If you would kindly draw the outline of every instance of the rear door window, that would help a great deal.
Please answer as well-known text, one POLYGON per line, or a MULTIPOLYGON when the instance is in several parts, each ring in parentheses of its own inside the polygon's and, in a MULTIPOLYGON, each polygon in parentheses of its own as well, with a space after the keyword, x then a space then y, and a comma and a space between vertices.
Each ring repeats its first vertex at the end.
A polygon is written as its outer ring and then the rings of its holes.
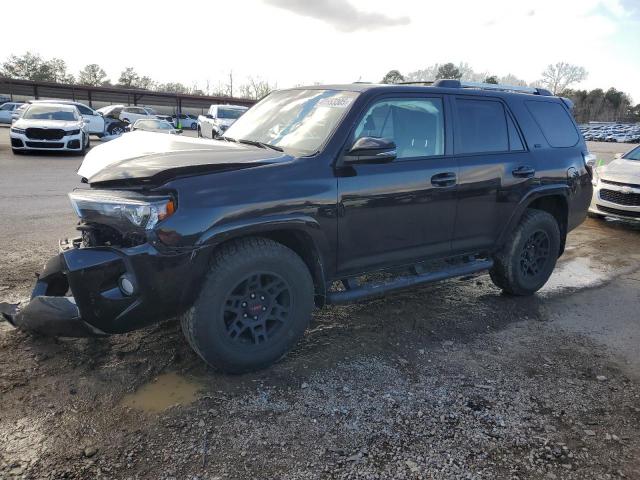
POLYGON ((455 102, 457 111, 458 125, 456 131, 456 153, 465 154, 495 152, 504 152, 509 150, 509 134, 504 107, 501 102, 492 100, 467 99, 458 97, 455 102))
POLYGON ((578 133, 570 116, 566 110, 560 103, 544 101, 525 101, 525 105, 532 115, 550 146, 558 148, 575 146, 579 140, 578 133))

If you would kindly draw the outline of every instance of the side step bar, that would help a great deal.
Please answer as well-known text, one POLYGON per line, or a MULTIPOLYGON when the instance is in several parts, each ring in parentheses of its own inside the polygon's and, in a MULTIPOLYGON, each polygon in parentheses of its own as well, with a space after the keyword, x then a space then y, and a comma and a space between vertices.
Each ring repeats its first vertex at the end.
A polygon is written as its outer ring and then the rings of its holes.
POLYGON ((418 285, 431 283, 450 278, 464 276, 488 270, 493 266, 493 260, 489 259, 485 260, 475 260, 471 262, 464 263, 441 270, 408 276, 402 276, 389 281, 367 284, 342 291, 327 292, 327 304, 341 304, 383 295, 390 292, 418 285))

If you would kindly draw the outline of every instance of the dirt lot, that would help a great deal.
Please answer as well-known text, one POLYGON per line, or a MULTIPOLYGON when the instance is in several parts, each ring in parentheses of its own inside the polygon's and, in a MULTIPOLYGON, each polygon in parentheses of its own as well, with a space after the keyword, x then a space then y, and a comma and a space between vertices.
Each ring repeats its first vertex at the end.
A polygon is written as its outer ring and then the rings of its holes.
MULTIPOLYGON (((536 297, 515 299, 500 295, 487 276, 455 280, 399 293, 388 298, 316 312, 314 324, 299 346, 288 357, 267 371, 235 377, 221 375, 204 367, 184 342, 176 322, 170 321, 137 333, 97 340, 57 340, 33 337, 0 324, 0 478, 304 479, 461 478, 575 479, 640 478, 640 228, 616 222, 590 220, 570 235, 568 249, 547 287, 536 297)), ((0 245, 6 257, 0 264, 0 301, 17 301, 27 296, 35 273, 55 250, 57 238, 73 232, 74 219, 65 193, 78 185, 74 172, 81 158, 41 155, 14 158, 8 150, 6 130, 0 128, 0 199, 4 208, 0 220, 0 245)), ((603 159, 611 159, 619 144, 591 145, 603 159)))

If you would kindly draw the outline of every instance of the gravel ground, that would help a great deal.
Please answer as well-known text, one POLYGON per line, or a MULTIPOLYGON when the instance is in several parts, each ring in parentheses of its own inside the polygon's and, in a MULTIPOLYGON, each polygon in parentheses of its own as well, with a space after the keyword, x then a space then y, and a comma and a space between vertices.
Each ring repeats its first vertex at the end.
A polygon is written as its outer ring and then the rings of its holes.
MULTIPOLYGON (((266 371, 240 376, 225 376, 206 368, 186 344, 174 320, 141 331, 105 339, 58 340, 31 336, 0 324, 0 478, 227 479, 516 479, 640 479, 640 319, 640 228, 616 222, 590 220, 570 235, 567 251, 547 287, 533 298, 511 298, 500 294, 486 275, 450 281, 402 292, 387 298, 320 310, 304 339, 288 357, 266 371)), ((55 249, 55 239, 72 229, 74 221, 64 193, 74 186, 78 158, 41 156, 12 158, 1 138, 0 153, 0 197, 11 212, 0 216, 0 244, 9 256, 0 266, 0 302, 21 299, 27 295, 35 272, 55 249)), ((615 145, 605 144, 601 156, 611 158, 615 145)))

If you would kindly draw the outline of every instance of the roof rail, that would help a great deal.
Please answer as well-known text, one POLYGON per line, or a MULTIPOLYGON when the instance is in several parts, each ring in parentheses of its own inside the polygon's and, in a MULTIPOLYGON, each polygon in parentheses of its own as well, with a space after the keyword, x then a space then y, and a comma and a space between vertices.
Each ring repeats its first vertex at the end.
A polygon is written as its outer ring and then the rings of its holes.
POLYGON ((552 96, 552 93, 545 89, 533 87, 496 84, 487 83, 469 82, 461 82, 461 88, 472 88, 490 90, 506 91, 511 92, 525 93, 539 95, 552 96))
POLYGON ((524 86, 519 86, 499 84, 472 82, 464 82, 454 79, 439 79, 434 81, 413 81, 397 82, 400 84, 410 85, 412 84, 427 85, 435 87, 448 88, 464 88, 490 90, 531 94, 545 96, 554 96, 548 89, 524 86))
POLYGON ((395 84, 404 85, 431 85, 435 82, 433 81, 401 81, 403 82, 398 82, 395 84))

